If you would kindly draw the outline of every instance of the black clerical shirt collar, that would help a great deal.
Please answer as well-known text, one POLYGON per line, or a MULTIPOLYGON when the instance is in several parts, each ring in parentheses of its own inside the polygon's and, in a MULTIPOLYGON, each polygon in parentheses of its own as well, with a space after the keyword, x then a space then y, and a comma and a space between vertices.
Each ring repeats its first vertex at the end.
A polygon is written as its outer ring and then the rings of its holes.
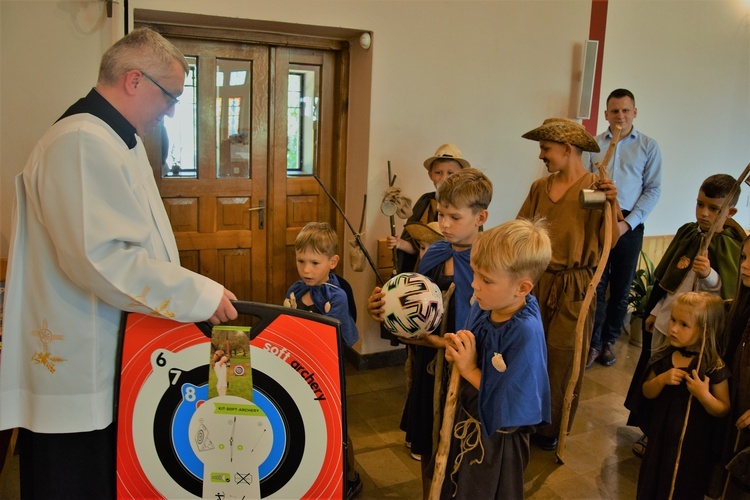
POLYGON ((69 108, 57 121, 72 115, 87 113, 99 118, 109 125, 121 138, 130 149, 134 149, 137 143, 135 127, 100 94, 93 88, 86 97, 80 99, 69 108))

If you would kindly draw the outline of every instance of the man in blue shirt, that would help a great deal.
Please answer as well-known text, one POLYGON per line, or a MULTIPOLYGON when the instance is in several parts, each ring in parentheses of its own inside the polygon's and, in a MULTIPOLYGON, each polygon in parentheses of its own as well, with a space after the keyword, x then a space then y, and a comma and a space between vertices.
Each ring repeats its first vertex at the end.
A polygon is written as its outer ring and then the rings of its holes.
POLYGON ((616 184, 618 193, 617 197, 625 219, 617 223, 621 236, 611 253, 607 265, 597 289, 597 301, 595 321, 586 368, 590 367, 597 360, 605 366, 611 366, 616 360, 613 346, 620 334, 627 309, 628 295, 635 272, 642 244, 645 221, 657 204, 661 191, 661 154, 657 142, 634 129, 633 120, 637 115, 634 95, 628 89, 616 89, 607 97, 607 108, 604 115, 609 124, 609 129, 596 137, 601 153, 590 155, 589 167, 592 172, 598 172, 596 164, 602 160, 612 140, 612 131, 618 124, 621 128, 620 138, 608 168, 610 176, 616 184), (609 301, 605 296, 609 285, 609 301))

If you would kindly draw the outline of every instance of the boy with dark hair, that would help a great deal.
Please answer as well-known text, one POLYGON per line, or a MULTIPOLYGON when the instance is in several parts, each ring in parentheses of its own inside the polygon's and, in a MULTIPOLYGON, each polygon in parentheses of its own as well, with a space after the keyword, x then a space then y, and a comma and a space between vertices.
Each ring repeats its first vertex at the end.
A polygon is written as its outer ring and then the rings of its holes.
MULTIPOLYGON (((443 180, 438 186, 436 195, 439 226, 445 239, 432 244, 419 263, 418 272, 428 277, 444 291, 454 282, 455 289, 447 308, 447 331, 456 331, 456 327, 463 327, 467 320, 473 291, 471 286, 473 275, 470 265, 471 247, 488 215, 487 209, 492 197, 492 183, 482 172, 473 168, 465 168, 443 180)), ((422 460, 423 486, 425 493, 429 490, 431 471, 428 462, 433 453, 433 398, 435 377, 430 368, 439 348, 444 348, 446 343, 443 337, 433 334, 423 336, 417 340, 400 340, 415 345, 414 356, 411 368, 411 382, 400 428, 406 432, 406 441, 411 443, 412 454, 422 460)), ((373 318, 382 322, 383 292, 376 286, 368 302, 368 310, 373 318)))
MULTIPOLYGON (((436 190, 439 183, 446 178, 462 169, 471 167, 469 161, 463 158, 459 149, 453 144, 443 144, 436 150, 435 154, 425 160, 423 164, 436 190)), ((397 248, 398 262, 393 264, 397 266, 398 272, 411 272, 415 270, 418 260, 419 249, 410 233, 405 228, 400 237, 389 236, 387 239, 389 248, 397 248)), ((420 222, 428 224, 437 220, 437 210, 436 191, 431 191, 423 194, 414 205, 412 212, 406 223, 420 222)))
POLYGON ((524 498, 524 473, 529 460, 529 437, 535 427, 550 422, 550 397, 546 366, 546 351, 544 331, 537 301, 530 293, 550 262, 552 251, 544 221, 516 219, 480 234, 472 249, 471 264, 474 274, 472 285, 476 301, 472 306, 465 330, 447 334, 446 359, 454 362, 462 377, 448 462, 451 481, 443 481, 442 498, 524 498))
MULTIPOLYGON (((656 282, 652 290, 645 312, 643 329, 644 333, 642 352, 624 405, 632 411, 627 424, 645 428, 650 415, 642 397, 641 388, 645 369, 652 352, 664 343, 669 324, 671 305, 678 294, 690 291, 708 291, 729 300, 733 297, 737 281, 739 256, 745 232, 732 217, 738 211, 735 207, 740 195, 739 188, 729 202, 729 209, 724 219, 718 222, 719 226, 709 245, 707 255, 698 255, 701 242, 719 215, 720 210, 736 181, 732 176, 725 174, 716 174, 705 179, 698 192, 695 210, 696 221, 688 223, 680 227, 654 271, 656 282)), ((646 445, 645 433, 633 446, 633 453, 643 457, 646 445)))
POLYGON ((742 241, 746 233, 732 218, 737 211, 735 207, 740 195, 739 189, 729 201, 729 210, 723 221, 719 223, 722 230, 717 232, 709 248, 709 255, 696 255, 703 236, 708 231, 716 219, 723 203, 735 183, 735 179, 730 175, 719 174, 708 177, 702 184, 698 194, 695 211, 697 222, 688 223, 680 228, 654 271, 658 280, 652 292, 654 306, 645 318, 645 329, 652 333, 651 350, 659 347, 665 339, 668 326, 671 304, 677 294, 689 291, 706 291, 718 294, 725 298, 731 298, 737 282, 737 263, 742 241))

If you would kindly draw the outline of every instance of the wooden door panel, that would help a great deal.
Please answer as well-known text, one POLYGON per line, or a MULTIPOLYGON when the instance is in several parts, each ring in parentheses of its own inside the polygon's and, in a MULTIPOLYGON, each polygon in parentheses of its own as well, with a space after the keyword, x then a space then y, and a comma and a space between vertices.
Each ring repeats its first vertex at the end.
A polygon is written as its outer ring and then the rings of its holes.
MULTIPOLYGON (((331 223, 341 238, 343 228, 330 201, 315 179, 309 174, 287 175, 286 167, 287 135, 288 75, 294 71, 304 71, 315 75, 315 99, 317 103, 317 128, 315 132, 315 153, 312 173, 316 174, 335 196, 340 196, 339 203, 344 204, 343 189, 329 188, 333 183, 332 145, 334 140, 334 131, 338 125, 333 116, 335 57, 333 52, 318 50, 292 48, 275 50, 273 58, 274 64, 274 74, 278 75, 275 84, 277 91, 273 118, 276 124, 274 128, 272 157, 273 183, 268 196, 273 199, 275 211, 273 218, 274 237, 272 245, 273 262, 272 267, 272 296, 276 301, 280 301, 289 285, 298 279, 295 261, 294 241, 298 233, 306 223, 314 221, 331 223)), ((340 241, 338 254, 343 255, 344 250, 340 241)), ((338 173, 343 177, 343 170, 338 173)))
POLYGON ((194 232, 198 232, 198 198, 163 198, 164 205, 171 223, 172 228, 175 233, 194 232))
POLYGON ((216 234, 209 234, 197 232, 184 232, 175 234, 176 241, 180 250, 195 250, 226 249, 250 249, 252 246, 252 236, 250 232, 244 231, 223 231, 216 234))
POLYGON ((318 207, 318 196, 289 196, 287 199, 287 224, 289 228, 301 229, 307 222, 317 221, 318 207))
POLYGON ((197 179, 201 182, 196 182, 196 179, 163 179, 160 188, 160 192, 163 198, 198 196, 203 193, 216 193, 225 196, 248 196, 253 192, 254 184, 253 180, 249 179, 197 179))
POLYGON ((251 264, 251 252, 247 249, 237 249, 231 250, 225 249, 218 252, 219 273, 218 276, 220 282, 225 284, 225 287, 233 291, 239 298, 239 295, 249 296, 252 294, 251 287, 253 268, 251 264))
POLYGON ((221 197, 217 199, 217 231, 238 230, 243 230, 250 231, 250 197, 221 197))
MULTIPOLYGON (((298 279, 294 251, 294 241, 300 229, 309 221, 328 221, 343 235, 343 220, 311 174, 315 173, 344 206, 345 154, 346 118, 345 92, 341 86, 347 71, 346 48, 339 42, 325 48, 296 48, 300 42, 271 44, 245 42, 236 32, 217 29, 209 36, 207 29, 159 23, 159 28, 189 59, 191 66, 190 93, 186 92, 180 106, 190 106, 196 130, 194 167, 173 168, 174 162, 164 163, 165 151, 172 152, 167 134, 159 132, 144 139, 158 186, 173 227, 183 266, 222 283, 242 300, 281 303, 288 286, 298 279), (290 69, 315 81, 315 99, 300 100, 298 119, 315 123, 314 132, 304 134, 304 147, 314 147, 314 153, 305 152, 304 170, 289 174, 287 170, 287 141, 289 104, 288 99, 290 69), (248 79, 232 90, 231 76, 240 67, 248 79), (230 111, 227 102, 235 101, 234 113, 239 122, 229 122, 230 111), (314 109, 314 118, 301 112, 314 109), (238 96, 242 98, 242 105, 236 105, 238 96)), ((344 255, 343 239, 338 254, 344 255)), ((177 124, 191 123, 182 119, 177 124)))
MULTIPOLYGON (((260 213, 250 211, 252 205, 266 199, 267 141, 268 101, 268 48, 239 43, 194 40, 176 37, 171 39, 185 55, 193 57, 197 84, 195 110, 196 128, 196 175, 192 178, 162 175, 162 168, 153 169, 171 221, 178 247, 186 260, 182 265, 220 282, 235 293, 240 300, 265 301, 265 272, 260 266, 251 274, 252 262, 265 262, 267 250, 264 237, 259 229, 260 213), (242 103, 233 109, 238 110, 237 134, 226 129, 228 118, 227 95, 236 95, 242 103), (246 80, 235 90, 231 87, 229 70, 234 64, 246 69, 246 80), (220 113, 225 113, 218 130, 217 102, 220 96, 223 103, 220 113), (223 86, 218 85, 217 68, 230 68, 222 72, 223 86)), ((159 134, 153 134, 148 140, 150 154, 164 150, 159 144, 164 138, 159 134)), ((152 158, 152 165, 160 165, 161 161, 152 158)), ((192 102, 179 105, 192 106, 192 102)))

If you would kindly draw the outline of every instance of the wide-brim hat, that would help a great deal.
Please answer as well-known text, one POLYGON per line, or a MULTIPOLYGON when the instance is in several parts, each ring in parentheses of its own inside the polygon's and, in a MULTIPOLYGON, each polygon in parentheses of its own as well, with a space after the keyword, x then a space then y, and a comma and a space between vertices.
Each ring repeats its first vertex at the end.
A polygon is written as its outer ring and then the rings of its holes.
POLYGON ((540 141, 545 140, 564 144, 567 143, 574 145, 582 149, 583 151, 596 152, 600 151, 599 145, 596 141, 581 124, 571 120, 563 118, 547 118, 542 125, 522 135, 523 138, 536 141, 540 141))
POLYGON ((416 222, 408 222, 404 227, 414 241, 421 241, 428 244, 432 244, 438 241, 445 239, 441 231, 437 222, 430 222, 428 225, 418 221, 416 222))
POLYGON ((471 167, 470 162, 461 157, 461 151, 453 144, 443 144, 436 150, 435 154, 424 161, 424 167, 429 171, 433 162, 439 159, 454 160, 460 164, 462 169, 471 167))

